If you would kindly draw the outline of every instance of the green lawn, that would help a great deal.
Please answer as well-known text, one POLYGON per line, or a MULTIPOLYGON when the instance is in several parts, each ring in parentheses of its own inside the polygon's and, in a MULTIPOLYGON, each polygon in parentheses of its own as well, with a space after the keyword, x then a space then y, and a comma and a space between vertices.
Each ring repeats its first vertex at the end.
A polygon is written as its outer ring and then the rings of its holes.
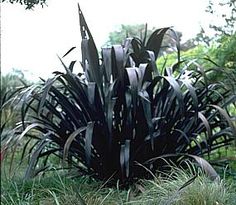
POLYGON ((68 172, 64 171, 54 171, 46 173, 45 176, 39 176, 33 179, 26 181, 22 179, 24 165, 18 168, 14 167, 12 168, 17 171, 9 176, 9 159, 6 159, 1 168, 1 204, 6 205, 61 205, 81 205, 86 204, 90 205, 108 204, 133 204, 138 205, 147 204, 158 204, 162 205, 166 204, 185 205, 232 205, 236 204, 236 183, 228 180, 223 179, 212 182, 203 174, 201 170, 194 168, 192 164, 189 165, 192 171, 186 171, 173 167, 171 172, 168 175, 162 174, 152 180, 140 180, 127 190, 120 190, 118 181, 116 187, 107 187, 105 183, 99 182, 87 177, 68 177, 68 172))

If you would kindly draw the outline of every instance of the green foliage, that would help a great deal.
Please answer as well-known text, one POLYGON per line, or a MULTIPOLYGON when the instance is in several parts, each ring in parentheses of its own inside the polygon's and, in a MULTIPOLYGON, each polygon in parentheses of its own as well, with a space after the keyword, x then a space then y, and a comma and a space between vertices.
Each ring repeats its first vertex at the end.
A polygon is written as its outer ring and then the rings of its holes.
POLYGON ((213 54, 214 54, 216 62, 221 66, 229 68, 234 69, 236 68, 236 50, 235 52, 236 44, 236 33, 232 34, 234 35, 228 36, 222 36, 218 41, 218 45, 213 54))
POLYGON ((1 83, 0 91, 1 95, 0 96, 0 137, 1 143, 0 162, 1 160, 1 163, 5 156, 7 148, 11 146, 11 142, 8 142, 9 138, 14 135, 15 130, 14 130, 17 125, 21 120, 20 112, 17 108, 21 103, 20 93, 23 90, 27 87, 27 83, 28 83, 24 77, 22 71, 15 69, 10 73, 4 76, 1 76, 1 78, 0 85, 1 83))
POLYGON ((1 76, 1 87, 0 92, 1 90, 0 103, 0 112, 1 116, 0 131, 1 140, 4 129, 6 130, 13 129, 16 125, 16 123, 20 121, 20 117, 19 112, 18 114, 16 110, 16 106, 18 103, 18 99, 17 95, 26 85, 28 83, 24 77, 23 73, 19 70, 14 69, 13 72, 9 73, 5 76, 1 76))
POLYGON ((227 110, 228 106, 235 101, 235 96, 231 97, 228 90, 220 83, 209 83, 208 75, 214 70, 203 71, 205 70, 193 61, 187 62, 181 60, 180 56, 178 35, 175 39, 177 51, 177 63, 170 67, 165 68, 162 73, 157 70, 156 61, 160 53, 164 37, 169 28, 163 28, 155 30, 146 41, 136 38, 127 38, 123 46, 111 46, 102 50, 100 59, 93 39, 81 10, 79 9, 81 34, 82 38, 82 66, 85 73, 77 75, 73 73, 74 61, 67 67, 60 58, 66 72, 54 72, 54 76, 38 85, 28 88, 22 96, 23 105, 21 109, 22 117, 22 126, 18 127, 21 134, 12 139, 18 141, 26 137, 30 138, 26 144, 24 150, 29 150, 30 161, 25 176, 28 179, 47 169, 47 161, 51 155, 56 155, 77 169, 79 173, 89 175, 97 179, 104 180, 109 179, 109 183, 115 184, 118 179, 122 185, 126 185, 134 182, 139 178, 149 178, 153 176, 151 172, 164 169, 162 157, 170 159, 177 164, 182 160, 182 156, 186 155, 194 159, 210 171, 214 179, 217 175, 207 162, 196 156, 206 154, 223 146, 229 145, 236 138, 236 131, 227 110), (31 112, 27 119, 24 117, 31 112))
MULTIPOLYGON (((236 34, 229 36, 221 35, 223 36, 209 46, 204 45, 201 43, 194 47, 186 51, 181 51, 181 60, 189 60, 193 59, 206 70, 216 66, 216 72, 212 73, 209 77, 211 82, 218 82, 223 81, 229 90, 231 90, 234 94, 236 90, 236 54, 235 50, 236 44, 236 34)), ((157 59, 157 68, 161 69, 166 66, 171 67, 176 61, 176 55, 178 55, 174 52, 169 54, 164 55, 157 59)))
MULTIPOLYGON (((123 45, 126 38, 136 38, 141 40, 145 43, 147 39, 149 39, 151 35, 156 29, 157 28, 148 29, 147 25, 141 24, 137 25, 121 25, 121 27, 116 31, 110 32, 109 35, 109 39, 107 43, 109 45, 123 45)), ((181 32, 175 32, 172 30, 167 30, 166 33, 163 38, 159 55, 161 56, 161 55, 172 52, 174 47, 175 47, 177 38, 179 42, 180 41, 182 34, 181 32)))
POLYGON ((42 7, 46 5, 46 0, 1 0, 1 2, 5 2, 13 4, 16 3, 20 4, 25 6, 25 9, 32 9, 36 6, 34 5, 41 5, 42 7))
POLYGON ((227 149, 223 148, 216 150, 213 152, 211 154, 208 158, 210 160, 211 164, 213 164, 217 172, 218 173, 222 176, 224 176, 229 180, 231 180, 236 181, 236 147, 234 146, 232 146, 228 148, 227 149))
POLYGON ((208 34, 207 36, 205 31, 201 26, 201 30, 200 31, 193 40, 194 41, 197 43, 203 44, 201 43, 203 43, 207 46, 209 47, 214 38, 215 37, 209 37, 208 34))
MULTIPOLYGON (((205 175, 198 171, 190 164, 189 166, 192 171, 188 172, 185 170, 180 169, 175 167, 171 167, 171 174, 165 177, 160 177, 153 180, 144 180, 143 185, 144 183, 145 191, 141 197, 140 195, 140 199, 147 204, 168 204, 179 205, 186 204, 190 205, 215 204, 234 204, 236 199, 234 191, 226 190, 226 186, 224 181, 210 181, 205 175)), ((138 204, 143 204, 139 202, 138 204)))
POLYGON ((222 35, 217 42, 217 45, 215 49, 211 52, 214 60, 218 65, 225 68, 223 73, 221 73, 221 77, 222 76, 219 80, 223 80, 228 88, 234 93, 236 93, 236 50, 235 52, 236 44, 236 33, 232 34, 234 35, 228 36, 222 35))
POLYGON ((120 25, 120 28, 115 31, 109 33, 109 37, 108 44, 110 45, 114 45, 118 44, 119 45, 123 44, 124 39, 125 39, 128 37, 136 37, 142 39, 144 38, 146 32, 147 38, 150 37, 151 34, 154 29, 155 31, 155 28, 150 29, 146 30, 147 29, 145 24, 129 25, 122 25, 124 24, 120 25))
MULTIPOLYGON (((15 90, 19 87, 22 86, 22 82, 26 81, 25 80, 24 75, 21 70, 13 69, 13 71, 4 76, 3 74, 1 77, 1 93, 7 93, 11 92, 15 90)), ((4 95, 1 95, 2 99, 4 95)))
MULTIPOLYGON (((199 44, 199 45, 185 51, 181 51, 181 60, 189 62, 189 61, 194 60, 205 69, 210 68, 213 66, 212 62, 211 62, 205 59, 212 57, 214 55, 211 55, 214 50, 215 50, 214 47, 209 48, 203 45, 199 44)), ((168 54, 160 56, 157 60, 157 68, 161 70, 166 67, 170 67, 174 65, 177 61, 177 53, 175 52, 173 52, 168 54)))
POLYGON ((117 204, 143 205, 156 204, 172 204, 179 205, 186 204, 190 205, 215 204, 234 205, 236 202, 236 194, 232 185, 234 185, 224 180, 212 182, 199 170, 192 164, 189 164, 189 171, 174 167, 170 167, 171 170, 169 175, 167 176, 163 174, 156 176, 154 180, 142 180, 127 190, 120 190, 119 187, 108 188, 100 182, 91 179, 87 177, 69 178, 62 174, 63 172, 56 171, 44 177, 38 177, 28 181, 23 181, 19 178, 5 178, 2 174, 1 203, 5 205, 30 204, 32 205, 41 204, 47 205, 52 204, 63 205, 61 204, 72 205, 91 205, 97 205, 102 204, 106 205, 117 204))

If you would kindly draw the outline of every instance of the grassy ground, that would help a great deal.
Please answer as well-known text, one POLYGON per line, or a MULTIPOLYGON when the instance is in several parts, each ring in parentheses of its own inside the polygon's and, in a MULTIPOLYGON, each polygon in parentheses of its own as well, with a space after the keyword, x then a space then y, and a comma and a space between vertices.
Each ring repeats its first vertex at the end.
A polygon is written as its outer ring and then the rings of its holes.
POLYGON ((231 146, 227 148, 228 149, 222 148, 211 153, 209 157, 205 156, 206 159, 213 165, 219 175, 226 177, 227 179, 231 179, 236 181, 236 148, 235 146, 231 146))
POLYGON ((116 187, 109 188, 100 182, 95 181, 87 177, 71 178, 65 175, 65 171, 54 171, 45 175, 44 177, 40 176, 28 181, 23 181, 21 168, 16 170, 15 175, 9 176, 8 167, 6 166, 10 163, 6 163, 4 167, 2 163, 1 182, 1 204, 6 205, 78 205, 85 205, 96 205, 103 204, 107 205, 118 204, 124 204, 147 205, 151 204, 170 205, 232 205, 236 204, 236 183, 231 184, 223 180, 211 182, 201 171, 195 169, 191 172, 187 172, 172 166, 172 172, 166 176, 162 174, 152 180, 141 180, 130 188, 129 190, 120 190, 118 182, 116 187))

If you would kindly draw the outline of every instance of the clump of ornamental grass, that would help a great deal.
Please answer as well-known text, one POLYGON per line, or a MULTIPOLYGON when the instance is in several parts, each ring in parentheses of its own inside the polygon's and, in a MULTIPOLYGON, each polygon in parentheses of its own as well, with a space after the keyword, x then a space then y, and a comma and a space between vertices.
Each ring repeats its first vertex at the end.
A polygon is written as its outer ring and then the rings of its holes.
POLYGON ((154 204, 158 205, 169 204, 176 205, 187 204, 192 205, 215 204, 234 204, 236 198, 232 185, 227 184, 224 180, 219 179, 212 181, 203 173, 201 169, 196 168, 193 164, 187 162, 188 169, 185 169, 174 166, 170 166, 171 171, 168 174, 164 173, 159 173, 157 177, 154 177, 154 180, 142 180, 140 184, 142 192, 140 196, 135 199, 130 201, 130 204, 154 204))
POLYGON ((200 157, 222 147, 230 145, 236 137, 236 132, 229 113, 228 109, 236 100, 221 82, 217 83, 211 83, 208 78, 215 69, 206 69, 197 64, 195 60, 182 62, 179 47, 179 41, 178 37, 171 28, 156 29, 148 39, 129 38, 125 39, 124 44, 102 48, 100 56, 97 50, 96 46, 81 9, 79 7, 80 27, 82 40, 81 44, 82 58, 81 65, 84 72, 77 74, 73 72, 75 61, 66 66, 60 57, 65 72, 55 71, 53 77, 46 80, 42 79, 41 83, 27 88, 18 94, 21 104, 21 113, 22 123, 16 126, 16 135, 7 137, 4 142, 9 143, 19 143, 23 138, 26 142, 22 154, 29 157, 29 162, 25 175, 25 179, 29 179, 50 168, 48 163, 52 155, 62 159, 64 167, 68 165, 76 169, 80 175, 87 175, 99 180, 106 181, 114 185, 118 181, 124 185, 132 184, 140 178, 152 178, 152 173, 165 170, 162 158, 169 159, 177 165, 181 162, 183 156, 196 160, 203 167, 208 170, 213 180, 217 175, 207 162, 200 157), (156 61, 163 46, 162 41, 167 31, 173 32, 172 38, 176 43, 176 63, 170 67, 157 68, 156 61))

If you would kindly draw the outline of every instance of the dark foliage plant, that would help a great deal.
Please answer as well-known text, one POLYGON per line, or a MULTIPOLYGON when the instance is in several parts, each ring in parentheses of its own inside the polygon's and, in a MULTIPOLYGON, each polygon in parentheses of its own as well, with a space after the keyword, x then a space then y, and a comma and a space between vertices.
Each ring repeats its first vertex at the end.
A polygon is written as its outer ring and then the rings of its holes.
POLYGON ((178 40, 176 36, 177 61, 172 67, 164 68, 157 68, 156 61, 162 48, 162 40, 165 34, 170 28, 156 29, 148 39, 128 38, 123 45, 116 45, 102 49, 100 56, 97 50, 95 44, 82 12, 79 7, 80 25, 82 40, 81 44, 83 73, 77 74, 73 73, 74 61, 67 67, 60 58, 66 72, 54 72, 54 77, 28 88, 21 98, 22 125, 18 128, 23 130, 15 140, 30 137, 24 148, 29 147, 30 161, 24 178, 31 178, 47 168, 47 161, 51 155, 57 156, 70 164, 82 174, 86 174, 102 180, 110 179, 115 184, 117 179, 124 184, 131 183, 138 178, 151 177, 150 173, 163 168, 163 158, 169 158, 177 164, 182 156, 190 156, 198 160, 197 156, 201 156, 221 147, 229 145, 236 137, 234 125, 228 112, 228 108, 236 99, 221 83, 208 84, 208 74, 213 71, 209 70, 205 72, 203 68, 194 61, 186 62, 181 60, 178 40))

